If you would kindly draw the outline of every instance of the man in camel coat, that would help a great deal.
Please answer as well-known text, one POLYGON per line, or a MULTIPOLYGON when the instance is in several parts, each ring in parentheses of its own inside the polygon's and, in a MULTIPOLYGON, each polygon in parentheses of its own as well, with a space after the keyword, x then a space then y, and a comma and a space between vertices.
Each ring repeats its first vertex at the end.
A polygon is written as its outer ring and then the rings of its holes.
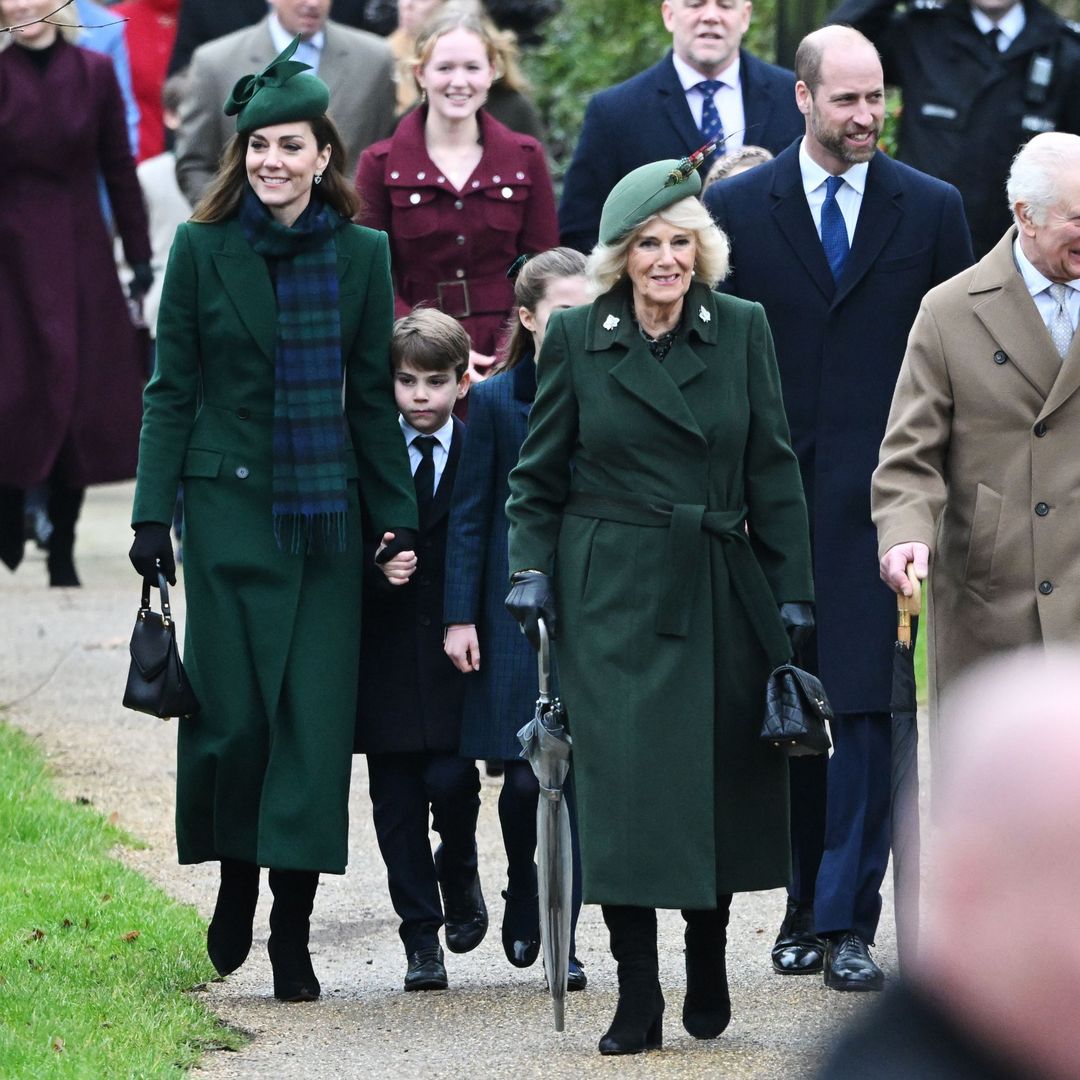
POLYGON ((1015 157, 1006 186, 1015 224, 979 263, 927 293, 911 333, 873 483, 872 508, 878 533, 881 576, 894 590, 910 593, 904 567, 913 562, 917 576, 926 578, 930 564, 929 661, 932 711, 939 693, 965 668, 995 652, 1023 645, 1080 640, 1080 550, 1075 529, 1080 502, 1080 269, 1080 136, 1056 132, 1037 135, 1015 157))

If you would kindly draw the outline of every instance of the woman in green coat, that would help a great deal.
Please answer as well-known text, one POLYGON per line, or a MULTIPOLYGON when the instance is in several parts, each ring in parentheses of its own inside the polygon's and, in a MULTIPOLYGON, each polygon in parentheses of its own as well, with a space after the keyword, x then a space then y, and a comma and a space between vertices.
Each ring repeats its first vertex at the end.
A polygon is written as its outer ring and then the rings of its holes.
POLYGON ((388 357, 393 304, 386 236, 351 224, 357 201, 339 166, 344 160, 339 136, 326 116, 328 89, 291 56, 295 43, 262 72, 238 81, 225 112, 238 115, 237 131, 215 183, 174 239, 159 314, 157 369, 146 389, 133 519, 132 563, 156 584, 159 566, 171 582, 175 574, 169 527, 179 481, 184 485, 187 622, 184 661, 202 708, 179 721, 176 834, 180 863, 220 861, 222 878, 207 941, 209 955, 221 975, 239 968, 250 948, 261 866, 266 866, 274 898, 268 946, 278 999, 315 1000, 320 990, 308 953, 309 919, 320 872, 344 873, 347 856, 347 809, 357 686, 362 565, 361 504, 383 535, 382 560, 411 549, 417 511, 409 464, 397 421, 388 357))
POLYGON ((600 1053, 632 1053, 661 1046, 664 1002, 659 983, 655 907, 680 908, 686 921, 685 1029, 700 1039, 719 1036, 731 1017, 724 958, 731 893, 784 886, 789 878, 787 759, 758 741, 768 671, 789 658, 790 642, 812 626, 808 525, 799 469, 790 445, 770 333, 761 306, 718 294, 710 287, 727 273, 727 243, 696 198, 701 180, 688 162, 665 161, 638 168, 615 186, 603 209, 599 244, 590 257, 588 273, 599 295, 592 304, 552 316, 541 353, 530 430, 510 482, 510 609, 531 638, 542 615, 553 633, 574 748, 585 901, 602 904, 619 976, 619 1004, 600 1053))

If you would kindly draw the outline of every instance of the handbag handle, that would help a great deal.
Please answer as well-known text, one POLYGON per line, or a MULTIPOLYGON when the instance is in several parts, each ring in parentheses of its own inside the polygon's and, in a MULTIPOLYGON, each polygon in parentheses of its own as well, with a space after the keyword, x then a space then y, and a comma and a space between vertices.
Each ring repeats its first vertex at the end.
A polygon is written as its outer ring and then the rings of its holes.
MULTIPOLYGON (((171 609, 166 578, 158 564, 158 585, 160 596, 163 622, 166 627, 171 623, 171 609)), ((143 618, 151 609, 150 596, 151 582, 145 576, 142 581, 142 587, 139 617, 143 618)))

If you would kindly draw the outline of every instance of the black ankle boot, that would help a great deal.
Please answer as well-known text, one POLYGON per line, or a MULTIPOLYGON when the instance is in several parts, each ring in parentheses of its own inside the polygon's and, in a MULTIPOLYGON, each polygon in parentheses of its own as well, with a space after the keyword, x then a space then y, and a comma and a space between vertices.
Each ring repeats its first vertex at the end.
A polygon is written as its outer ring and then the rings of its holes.
POLYGON ((86 489, 60 486, 50 482, 48 501, 48 514, 53 527, 48 543, 47 565, 50 587, 79 587, 81 583, 77 575, 73 560, 73 548, 75 540, 75 529, 86 489))
POLYGON ((22 560, 25 547, 25 531, 24 520, 25 492, 21 489, 6 485, 0 485, 0 559, 13 573, 22 560))
POLYGON ((611 952, 617 963, 619 990, 619 997, 615 1015, 609 1028, 598 1044, 601 1055, 635 1054, 643 1051, 661 1048, 664 1002, 658 978, 657 929, 655 910, 648 908, 603 905, 602 911, 610 933, 611 952))
POLYGON ((247 957, 252 943, 253 921, 258 900, 260 869, 257 865, 239 860, 222 859, 219 888, 213 917, 207 931, 207 953, 219 975, 226 976, 239 968, 247 957))
POLYGON ((720 1035, 728 1025, 732 1013, 726 973, 726 935, 731 895, 719 896, 717 910, 683 910, 685 922, 685 952, 687 987, 683 1010, 683 1024, 688 1033, 698 1039, 712 1039, 720 1035))
POLYGON ((274 900, 270 916, 271 934, 267 945, 273 972, 275 998, 293 1003, 318 1000, 321 988, 314 973, 308 949, 310 918, 318 882, 318 872, 276 870, 271 868, 268 877, 274 900))

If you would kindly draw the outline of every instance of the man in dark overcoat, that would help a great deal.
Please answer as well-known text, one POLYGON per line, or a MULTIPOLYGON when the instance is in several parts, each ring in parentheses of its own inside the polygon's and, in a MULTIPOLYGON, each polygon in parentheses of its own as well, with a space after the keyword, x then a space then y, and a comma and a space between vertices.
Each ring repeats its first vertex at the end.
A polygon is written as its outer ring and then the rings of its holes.
POLYGON ((829 936, 832 946, 825 973, 827 983, 837 989, 880 988, 883 976, 869 955, 880 912, 879 889, 889 854, 890 735, 889 712, 896 599, 877 577, 876 535, 870 516, 870 483, 907 337, 924 292, 972 263, 971 245, 958 191, 875 152, 884 112, 884 85, 880 61, 871 43, 851 28, 829 27, 806 37, 797 54, 797 102, 805 117, 806 136, 769 164, 710 187, 704 202, 732 242, 733 271, 724 289, 764 305, 774 334, 786 408, 806 490, 813 544, 817 632, 801 660, 819 671, 836 713, 834 754, 828 763, 828 805, 824 823, 824 760, 793 767, 794 871, 787 917, 773 954, 776 970, 802 973, 822 970, 824 948, 812 931, 829 936))
POLYGON ((589 102, 573 158, 566 175, 559 215, 561 243, 587 253, 596 245, 602 205, 617 181, 633 170, 655 160, 684 157, 718 134, 717 123, 729 150, 751 143, 778 153, 802 133, 802 119, 794 105, 792 72, 761 61, 740 46, 752 14, 749 0, 690 2, 686 0, 665 0, 661 6, 665 27, 672 33, 673 47, 658 63, 626 81, 596 94, 589 102))
POLYGON ((926 0, 899 8, 896 0, 845 0, 829 15, 829 21, 850 24, 868 36, 881 51, 887 81, 903 90, 903 105, 899 126, 899 160, 956 185, 962 195, 978 259, 994 247, 1011 222, 1003 192, 1010 162, 1018 147, 1039 132, 1058 131, 1080 134, 1080 24, 1066 21, 1038 0, 926 0))

